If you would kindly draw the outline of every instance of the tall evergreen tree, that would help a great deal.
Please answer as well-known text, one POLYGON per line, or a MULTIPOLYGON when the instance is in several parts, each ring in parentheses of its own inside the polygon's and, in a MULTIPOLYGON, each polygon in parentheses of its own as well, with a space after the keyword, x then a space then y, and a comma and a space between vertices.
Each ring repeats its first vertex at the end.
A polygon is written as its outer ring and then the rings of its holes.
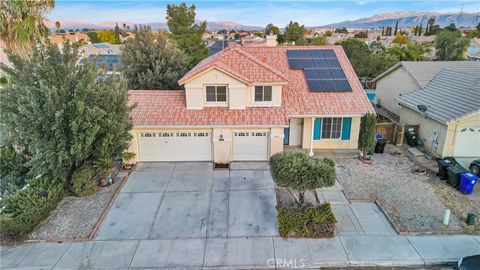
POLYGON ((78 65, 79 54, 78 47, 65 42, 62 51, 56 45, 39 43, 34 48, 32 56, 28 59, 23 59, 15 55, 8 55, 12 68, 1 63, 1 68, 8 77, 10 82, 7 86, 0 88, 0 112, 0 123, 4 125, 8 139, 19 149, 23 150, 28 160, 26 164, 30 172, 30 177, 42 175, 50 179, 68 179, 75 169, 101 158, 110 158, 127 148, 131 138, 129 131, 132 126, 130 120, 131 107, 127 106, 128 90, 125 79, 106 75, 103 69, 97 69, 95 61, 85 61, 83 65, 78 65))
POLYGON ((295 43, 295 45, 304 45, 306 44, 304 36, 305 34, 305 29, 304 25, 299 25, 299 23, 297 22, 290 21, 290 23, 286 26, 285 31, 285 40, 288 42, 295 43))
POLYGON ((418 32, 418 36, 421 36, 422 34, 422 30, 423 22, 422 22, 419 27, 418 32))
POLYGON ((384 36, 385 34, 385 26, 382 26, 382 32, 381 36, 384 36))
POLYGON ((208 49, 202 39, 202 35, 206 30, 207 22, 203 21, 199 24, 195 24, 196 10, 195 4, 189 7, 184 3, 178 5, 172 4, 167 4, 167 24, 174 40, 176 41, 180 49, 183 50, 186 55, 189 68, 191 68, 208 56, 208 49))
POLYGON ((396 21, 394 32, 394 36, 396 36, 398 31, 398 21, 396 21))
POLYGON ((117 22, 114 30, 115 38, 115 43, 117 44, 121 43, 120 38, 120 32, 119 27, 117 22))
POLYGON ((137 31, 134 38, 127 40, 120 56, 121 67, 126 78, 130 89, 178 89, 179 86, 177 82, 187 71, 188 64, 185 57, 184 53, 178 49, 176 44, 168 39, 167 34, 163 32, 155 33, 148 29, 142 29, 137 31))

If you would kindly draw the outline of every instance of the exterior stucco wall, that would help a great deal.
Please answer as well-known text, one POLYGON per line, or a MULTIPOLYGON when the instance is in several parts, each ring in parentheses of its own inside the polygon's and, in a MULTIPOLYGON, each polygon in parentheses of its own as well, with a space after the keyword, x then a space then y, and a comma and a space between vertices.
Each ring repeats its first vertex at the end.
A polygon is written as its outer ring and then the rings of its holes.
POLYGON ((400 124, 416 125, 420 125, 418 137, 423 141, 425 148, 431 152, 440 156, 444 156, 444 150, 446 141, 451 143, 451 136, 452 134, 450 130, 447 140, 447 126, 429 118, 424 117, 415 111, 408 108, 402 107, 400 115, 400 124))
POLYGON ((400 107, 395 99, 400 95, 408 93, 419 89, 418 85, 411 75, 401 66, 396 69, 377 81, 376 88, 376 97, 380 100, 380 104, 386 109, 396 114, 396 115, 400 115, 400 107))
POLYGON ((186 101, 186 105, 188 109, 201 109, 210 106, 224 106, 233 109, 244 109, 248 106, 262 107, 271 106, 281 106, 282 102, 282 84, 262 83, 258 83, 255 85, 272 85, 272 102, 254 102, 254 85, 249 85, 217 69, 210 69, 185 83, 186 101), (205 87, 208 85, 227 85, 227 102, 206 102, 206 91, 205 87))
MULTIPOLYGON (((350 140, 332 139, 322 139, 313 141, 313 149, 358 149, 358 142, 360 127, 360 117, 352 117, 350 140)), ((310 147, 312 132, 312 118, 304 118, 303 130, 302 149, 309 149, 310 147)))

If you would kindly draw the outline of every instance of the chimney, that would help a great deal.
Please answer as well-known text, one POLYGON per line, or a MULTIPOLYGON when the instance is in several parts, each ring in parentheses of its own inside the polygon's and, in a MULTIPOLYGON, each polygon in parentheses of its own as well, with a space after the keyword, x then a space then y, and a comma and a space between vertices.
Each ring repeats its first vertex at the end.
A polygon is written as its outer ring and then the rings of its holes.
POLYGON ((277 46, 277 35, 276 35, 271 34, 266 36, 266 46, 274 46, 272 47, 277 46))

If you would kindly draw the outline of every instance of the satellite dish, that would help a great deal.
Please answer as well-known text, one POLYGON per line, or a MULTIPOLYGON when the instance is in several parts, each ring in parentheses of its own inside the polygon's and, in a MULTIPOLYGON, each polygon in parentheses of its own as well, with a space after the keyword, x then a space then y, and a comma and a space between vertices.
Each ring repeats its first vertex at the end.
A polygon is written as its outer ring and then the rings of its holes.
POLYGON ((417 108, 423 113, 427 111, 428 109, 429 108, 425 105, 417 105, 417 108))

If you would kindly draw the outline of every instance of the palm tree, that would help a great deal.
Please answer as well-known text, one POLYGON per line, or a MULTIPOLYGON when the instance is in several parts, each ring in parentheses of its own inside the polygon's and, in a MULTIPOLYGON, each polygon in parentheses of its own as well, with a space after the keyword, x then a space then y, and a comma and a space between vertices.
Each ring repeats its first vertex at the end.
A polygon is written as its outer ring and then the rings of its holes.
POLYGON ((30 52, 31 46, 35 43, 36 39, 44 37, 50 32, 44 22, 44 15, 55 7, 55 0, 2 0, 0 3, 0 38, 4 43, 7 50, 14 53, 25 55, 30 52))
POLYGON ((55 24, 55 26, 57 30, 56 32, 59 33, 60 32, 61 24, 59 21, 56 21, 55 24))

